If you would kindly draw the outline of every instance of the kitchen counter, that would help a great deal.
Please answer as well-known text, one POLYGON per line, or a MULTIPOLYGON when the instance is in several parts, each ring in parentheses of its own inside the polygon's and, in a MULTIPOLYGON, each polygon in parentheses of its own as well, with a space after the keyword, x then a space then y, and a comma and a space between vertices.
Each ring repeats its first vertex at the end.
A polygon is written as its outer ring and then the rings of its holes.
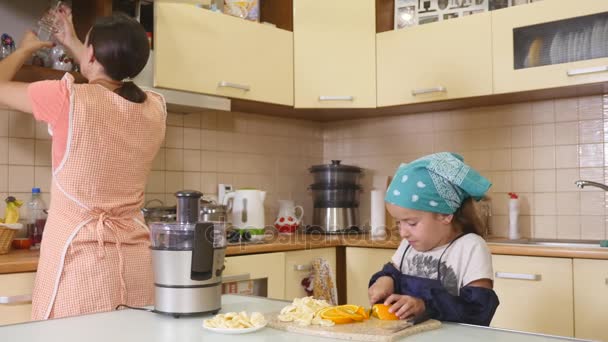
MULTIPOLYGON (((229 245, 226 252, 227 256, 292 251, 318 248, 337 247, 356 247, 375 248, 396 249, 401 241, 397 234, 381 239, 374 239, 367 235, 308 235, 304 234, 280 235, 270 236, 262 243, 256 243, 229 245)), ((488 246, 493 254, 552 257, 596 259, 603 259, 608 260, 608 248, 568 247, 545 246, 513 243, 503 239, 488 239, 488 246)), ((0 256, 0 274, 36 271, 39 255, 39 251, 13 250, 7 254, 0 256)))
MULTIPOLYGON (((0 327, 0 341, 14 341, 45 342, 49 341, 76 342, 86 341, 91 342, 118 342, 137 341, 158 342, 175 341, 186 342, 219 339, 226 342, 235 341, 284 341, 295 342, 314 341, 323 342, 331 339, 310 336, 284 332, 267 327, 256 332, 244 335, 221 335, 202 329, 202 321, 212 315, 176 318, 138 310, 121 310, 117 311, 67 318, 10 325, 0 327)), ((415 342, 438 341, 493 341, 502 342, 513 341, 526 342, 563 341, 565 338, 517 332, 498 329, 450 323, 444 323, 439 329, 408 336, 407 341, 415 342)), ((225 294, 222 298, 222 312, 256 311, 264 313, 276 312, 289 303, 287 302, 258 297, 250 297, 225 294)))

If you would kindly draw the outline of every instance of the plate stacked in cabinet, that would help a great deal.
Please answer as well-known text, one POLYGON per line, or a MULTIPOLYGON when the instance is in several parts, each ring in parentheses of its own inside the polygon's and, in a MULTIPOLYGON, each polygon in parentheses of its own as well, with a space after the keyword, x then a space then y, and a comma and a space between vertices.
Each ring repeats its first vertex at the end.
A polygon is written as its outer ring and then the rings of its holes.
POLYGON ((362 173, 362 169, 356 166, 343 165, 340 160, 332 160, 331 164, 315 165, 308 169, 313 176, 314 182, 308 189, 312 192, 313 202, 313 220, 312 225, 308 229, 309 232, 319 232, 327 234, 336 234, 354 232, 360 232, 359 225, 359 200, 361 191, 360 180, 362 173))

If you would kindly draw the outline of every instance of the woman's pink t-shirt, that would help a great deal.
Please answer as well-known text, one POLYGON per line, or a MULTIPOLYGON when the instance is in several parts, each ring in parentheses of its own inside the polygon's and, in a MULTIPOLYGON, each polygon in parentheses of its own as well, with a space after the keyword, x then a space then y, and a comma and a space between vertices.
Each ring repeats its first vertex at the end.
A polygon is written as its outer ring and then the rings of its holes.
POLYGON ((32 106, 33 114, 36 120, 46 122, 49 126, 52 133, 52 164, 54 170, 61 162, 66 151, 69 127, 70 94, 67 82, 65 78, 61 80, 53 80, 34 82, 29 85, 27 91, 32 106))

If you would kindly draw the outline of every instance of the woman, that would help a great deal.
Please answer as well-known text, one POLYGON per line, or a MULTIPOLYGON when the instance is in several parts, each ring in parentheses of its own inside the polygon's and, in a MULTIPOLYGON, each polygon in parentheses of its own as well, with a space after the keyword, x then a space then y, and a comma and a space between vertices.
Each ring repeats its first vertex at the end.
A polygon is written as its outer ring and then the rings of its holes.
POLYGON ((424 316, 441 320, 489 326, 499 302, 493 290, 493 278, 491 254, 484 240, 479 235, 480 222, 473 204, 473 199, 480 199, 491 186, 490 182, 463 162, 459 155, 444 152, 429 155, 399 167, 390 185, 385 198, 388 210, 399 223, 399 231, 403 240, 390 263, 372 277, 368 293, 371 304, 381 302, 391 306, 389 310, 402 319, 424 316))
POLYGON ((33 296, 32 318, 37 320, 113 310, 120 304, 141 306, 153 304, 153 280, 149 244, 149 233, 140 211, 144 198, 144 189, 152 162, 164 138, 166 114, 164 99, 160 95, 140 90, 131 80, 145 67, 149 54, 149 44, 143 28, 134 20, 122 14, 100 19, 90 30, 84 44, 77 39, 69 11, 62 8, 57 15, 61 27, 56 39, 67 48, 79 64, 83 75, 89 80, 89 84, 75 84, 72 75, 66 74, 61 81, 44 81, 27 84, 10 81, 27 58, 40 48, 49 47, 49 43, 39 41, 32 32, 26 33, 20 48, 0 63, 0 102, 16 110, 33 114, 36 120, 47 122, 52 136, 52 155, 53 175, 50 209, 41 246, 40 257, 33 296))

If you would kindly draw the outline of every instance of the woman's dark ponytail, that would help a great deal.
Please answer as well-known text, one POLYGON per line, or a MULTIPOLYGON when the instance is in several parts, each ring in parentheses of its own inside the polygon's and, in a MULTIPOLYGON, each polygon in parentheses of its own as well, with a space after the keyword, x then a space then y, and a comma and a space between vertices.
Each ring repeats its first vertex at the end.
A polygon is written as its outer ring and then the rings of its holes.
MULTIPOLYGON (((120 81, 137 76, 144 68, 148 60, 150 52, 149 42, 144 28, 134 19, 122 13, 116 13, 111 16, 100 18, 91 29, 88 36, 87 44, 93 46, 94 56, 103 67, 107 75, 115 81, 120 81)), ((131 81, 126 81, 119 87, 114 92, 131 102, 142 103, 147 99, 147 94, 131 81)))

